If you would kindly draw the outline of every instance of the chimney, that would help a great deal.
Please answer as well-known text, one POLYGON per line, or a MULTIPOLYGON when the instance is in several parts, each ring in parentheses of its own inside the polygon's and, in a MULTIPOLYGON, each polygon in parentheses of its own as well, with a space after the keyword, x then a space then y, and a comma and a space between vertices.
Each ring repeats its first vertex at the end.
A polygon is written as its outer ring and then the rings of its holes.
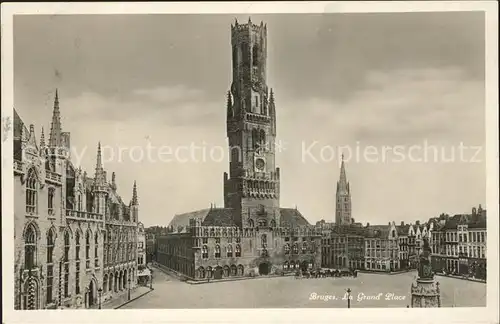
POLYGON ((418 226, 420 225, 420 221, 418 219, 415 224, 418 226))
POLYGON ((405 225, 403 220, 402 222, 401 220, 401 226, 404 226, 405 225))

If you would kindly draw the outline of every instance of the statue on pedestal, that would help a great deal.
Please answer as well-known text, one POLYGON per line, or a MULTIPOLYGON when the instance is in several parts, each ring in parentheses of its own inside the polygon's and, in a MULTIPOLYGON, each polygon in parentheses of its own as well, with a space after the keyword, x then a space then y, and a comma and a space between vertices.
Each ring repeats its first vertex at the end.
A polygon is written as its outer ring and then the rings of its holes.
POLYGON ((440 295, 439 283, 435 282, 431 262, 431 251, 427 235, 423 239, 423 249, 419 256, 418 271, 416 282, 413 282, 411 286, 411 307, 440 307, 441 304, 440 295))

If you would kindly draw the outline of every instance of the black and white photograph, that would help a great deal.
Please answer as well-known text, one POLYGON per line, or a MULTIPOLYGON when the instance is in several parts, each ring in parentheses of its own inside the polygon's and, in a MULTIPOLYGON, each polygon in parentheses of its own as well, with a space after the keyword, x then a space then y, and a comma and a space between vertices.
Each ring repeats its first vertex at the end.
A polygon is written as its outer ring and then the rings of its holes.
POLYGON ((3 298, 10 322, 48 322, 52 315, 76 323, 88 314, 101 323, 122 312, 123 322, 145 319, 152 314, 139 310, 191 310, 193 315, 206 310, 246 310, 246 322, 252 321, 250 311, 270 309, 318 309, 332 319, 336 312, 357 312, 390 308, 385 317, 399 310, 403 319, 420 320, 414 308, 434 308, 440 322, 459 321, 460 310, 472 310, 470 321, 484 324, 498 321, 498 180, 498 49, 487 42, 497 42, 497 4, 492 1, 463 2, 464 8, 435 10, 423 3, 409 2, 397 10, 377 9, 377 2, 361 5, 334 2, 316 3, 309 12, 305 3, 261 3, 205 4, 201 6, 164 3, 157 12, 153 4, 95 3, 72 8, 70 4, 41 4, 24 14, 10 8, 8 39, 2 37, 2 98, 2 147, 2 174, 3 298), (411 4, 423 10, 403 10, 411 4))

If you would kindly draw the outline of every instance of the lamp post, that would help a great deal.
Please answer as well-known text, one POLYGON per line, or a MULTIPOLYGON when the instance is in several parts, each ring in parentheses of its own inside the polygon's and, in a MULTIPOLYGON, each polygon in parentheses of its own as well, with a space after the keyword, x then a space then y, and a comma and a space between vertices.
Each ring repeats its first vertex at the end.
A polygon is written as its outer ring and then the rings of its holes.
POLYGON ((101 309, 101 302, 102 292, 102 288, 99 288, 98 291, 98 298, 99 296, 98 305, 98 309, 101 309))
POLYGON ((351 295, 350 297, 351 289, 349 288, 346 290, 348 295, 347 302, 347 308, 350 308, 350 303, 351 295))
POLYGON ((130 290, 131 280, 129 277, 128 282, 128 299, 129 301, 131 297, 130 296, 130 290))
POLYGON ((153 279, 152 271, 151 270, 150 277, 150 289, 152 289, 152 285, 153 279))

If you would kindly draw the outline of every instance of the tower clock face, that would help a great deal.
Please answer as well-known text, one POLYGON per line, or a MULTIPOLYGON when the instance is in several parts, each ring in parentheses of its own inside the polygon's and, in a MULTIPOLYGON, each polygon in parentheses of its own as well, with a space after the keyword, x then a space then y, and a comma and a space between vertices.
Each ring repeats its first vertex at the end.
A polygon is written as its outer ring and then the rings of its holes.
POLYGON ((255 166, 256 170, 260 172, 264 171, 265 166, 265 162, 263 158, 257 158, 255 161, 255 166))

